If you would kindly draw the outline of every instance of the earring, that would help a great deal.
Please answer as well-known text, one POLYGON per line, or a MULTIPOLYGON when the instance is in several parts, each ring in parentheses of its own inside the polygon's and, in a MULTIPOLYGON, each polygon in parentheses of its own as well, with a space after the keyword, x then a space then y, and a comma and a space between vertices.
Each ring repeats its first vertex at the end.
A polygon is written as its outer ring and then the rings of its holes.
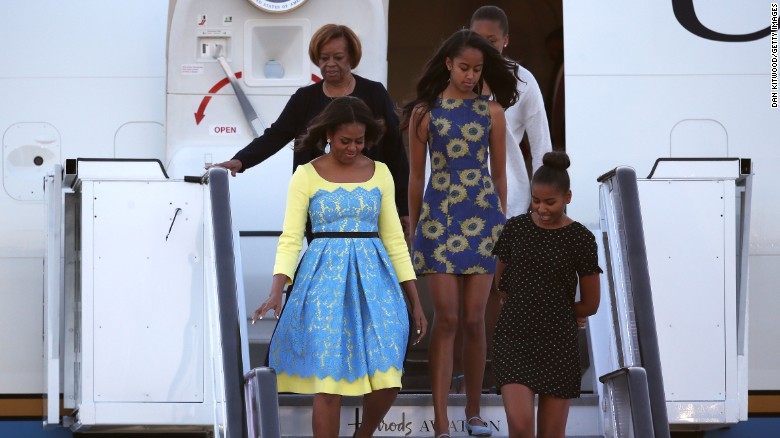
POLYGON ((324 153, 327 154, 330 152, 330 139, 326 139, 326 144, 324 149, 324 153))

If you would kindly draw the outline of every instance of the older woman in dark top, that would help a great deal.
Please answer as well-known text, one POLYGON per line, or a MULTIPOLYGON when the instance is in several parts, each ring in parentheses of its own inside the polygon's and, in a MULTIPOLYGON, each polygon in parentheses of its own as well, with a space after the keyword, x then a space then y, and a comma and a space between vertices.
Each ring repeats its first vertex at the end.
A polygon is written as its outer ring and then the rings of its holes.
MULTIPOLYGON (((365 153, 369 158, 383 162, 389 167, 395 182, 396 203, 404 228, 408 233, 408 213, 407 192, 409 167, 399 129, 399 121, 388 93, 381 83, 365 79, 351 72, 359 64, 362 54, 360 41, 351 29, 343 25, 327 24, 316 31, 310 42, 309 55, 312 62, 320 67, 323 80, 299 89, 289 100, 279 117, 263 134, 237 153, 231 160, 217 164, 230 170, 234 175, 258 164, 273 155, 294 139, 303 135, 310 121, 322 111, 334 98, 348 95, 362 99, 373 112, 375 117, 383 119, 386 126, 386 132, 379 143, 365 153)), ((307 150, 294 153, 293 170, 299 165, 307 163, 324 153, 323 150, 307 150)))

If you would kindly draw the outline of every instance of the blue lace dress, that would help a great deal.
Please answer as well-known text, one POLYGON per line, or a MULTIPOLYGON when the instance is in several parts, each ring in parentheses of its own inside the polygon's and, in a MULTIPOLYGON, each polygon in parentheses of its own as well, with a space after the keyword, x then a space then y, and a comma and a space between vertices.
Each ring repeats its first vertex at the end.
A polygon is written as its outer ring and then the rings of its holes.
POLYGON ((358 395, 389 387, 401 387, 401 377, 409 330, 407 308, 399 282, 415 278, 395 206, 392 177, 384 164, 376 162, 374 176, 365 183, 332 183, 322 179, 311 164, 301 165, 291 180, 283 234, 280 239, 274 273, 283 273, 292 278, 301 244, 306 217, 310 217, 314 233, 379 232, 381 237, 335 237, 315 238, 308 247, 301 261, 294 286, 270 344, 269 365, 277 371, 279 392, 358 395))
POLYGON ((506 220, 488 168, 488 157, 491 120, 488 100, 482 97, 472 99, 438 99, 430 113, 428 148, 431 166, 431 175, 423 197, 423 203, 413 242, 413 264, 417 275, 433 273, 464 274, 495 273, 495 259, 491 252, 506 220))

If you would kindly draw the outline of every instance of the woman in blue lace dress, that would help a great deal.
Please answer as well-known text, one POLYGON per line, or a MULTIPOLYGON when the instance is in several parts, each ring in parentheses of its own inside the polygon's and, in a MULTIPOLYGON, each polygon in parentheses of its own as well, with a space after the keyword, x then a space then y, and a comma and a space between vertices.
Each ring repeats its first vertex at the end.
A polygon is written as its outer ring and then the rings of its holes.
POLYGON ((505 131, 504 108, 517 101, 516 67, 504 58, 486 39, 468 29, 456 33, 446 40, 426 66, 417 86, 417 98, 404 108, 404 120, 408 120, 410 159, 409 203, 410 222, 415 233, 413 243, 413 264, 417 274, 427 276, 434 303, 434 315, 429 356, 434 413, 434 428, 437 438, 449 437, 447 402, 453 367, 453 350, 458 323, 463 329, 465 390, 466 394, 465 425, 470 435, 491 436, 491 430, 480 416, 480 400, 486 356, 484 310, 497 264, 491 250, 505 222, 506 198, 505 131), (495 99, 491 101, 481 95, 483 80, 489 84, 495 99), (430 180, 425 188, 426 152, 430 161, 430 180), (459 283, 462 283, 463 297, 459 297, 459 283))
POLYGON ((404 291, 412 307, 416 343, 424 336, 427 324, 415 288, 415 276, 394 201, 394 181, 386 165, 368 158, 361 152, 381 138, 382 125, 359 98, 336 98, 311 124, 299 148, 329 147, 330 152, 298 167, 290 181, 283 231, 279 241, 270 296, 255 312, 255 320, 271 310, 279 317, 283 287, 295 280, 295 293, 290 295, 270 344, 269 365, 276 370, 279 391, 314 395, 312 429, 315 437, 337 437, 339 432, 341 395, 364 395, 363 420, 355 436, 371 436, 394 401, 400 387, 409 330, 409 320, 404 291), (307 217, 311 219, 313 238, 303 257, 296 275, 295 270, 302 243, 307 217))

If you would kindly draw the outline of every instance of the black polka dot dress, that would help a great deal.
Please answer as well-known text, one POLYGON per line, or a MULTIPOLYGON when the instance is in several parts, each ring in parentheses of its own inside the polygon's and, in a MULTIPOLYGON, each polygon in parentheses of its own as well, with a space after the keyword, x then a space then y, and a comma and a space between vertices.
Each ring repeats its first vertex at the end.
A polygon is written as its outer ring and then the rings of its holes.
POLYGON ((577 338, 577 325, 574 306, 578 276, 585 276, 602 272, 598 265, 597 247, 594 235, 580 223, 575 222, 557 229, 544 229, 535 224, 528 213, 509 219, 492 252, 508 265, 499 281, 499 289, 509 293, 498 320, 493 339, 492 352, 492 369, 499 386, 514 383, 522 384, 540 394, 563 398, 579 398, 581 379, 577 338))

